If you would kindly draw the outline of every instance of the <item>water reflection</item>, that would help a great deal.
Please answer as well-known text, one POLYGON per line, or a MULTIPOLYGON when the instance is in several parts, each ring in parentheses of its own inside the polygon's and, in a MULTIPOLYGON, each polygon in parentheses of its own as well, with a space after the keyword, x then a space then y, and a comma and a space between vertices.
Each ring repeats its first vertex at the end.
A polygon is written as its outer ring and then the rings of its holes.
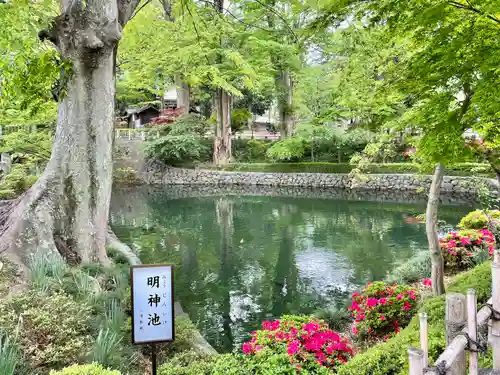
MULTIPOLYGON (((112 200, 112 224, 119 237, 137 249, 144 263, 170 262, 176 265, 175 283, 176 297, 210 343, 220 351, 230 351, 247 337, 248 333, 257 328, 262 320, 288 313, 313 313, 316 309, 342 304, 354 288, 370 280, 381 279, 397 264, 427 245, 423 224, 405 222, 404 218, 425 211, 425 203, 409 205, 324 199, 291 198, 283 197, 233 196, 172 199, 167 191, 132 190, 115 194, 112 200)), ((441 219, 454 223, 468 208, 446 207, 441 210, 441 219)))

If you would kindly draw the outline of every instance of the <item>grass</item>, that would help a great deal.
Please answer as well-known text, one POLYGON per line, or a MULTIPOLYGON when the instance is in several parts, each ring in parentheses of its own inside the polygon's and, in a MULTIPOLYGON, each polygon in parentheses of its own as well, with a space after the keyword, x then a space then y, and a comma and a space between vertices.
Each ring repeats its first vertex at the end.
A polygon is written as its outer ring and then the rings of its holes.
POLYGON ((107 328, 100 329, 92 350, 91 360, 104 366, 109 366, 114 364, 113 357, 115 355, 119 352, 119 347, 122 340, 121 336, 112 330, 107 328))
POLYGON ((16 347, 10 342, 6 335, 0 335, 0 374, 5 375, 14 375, 14 372, 20 360, 20 357, 16 347))

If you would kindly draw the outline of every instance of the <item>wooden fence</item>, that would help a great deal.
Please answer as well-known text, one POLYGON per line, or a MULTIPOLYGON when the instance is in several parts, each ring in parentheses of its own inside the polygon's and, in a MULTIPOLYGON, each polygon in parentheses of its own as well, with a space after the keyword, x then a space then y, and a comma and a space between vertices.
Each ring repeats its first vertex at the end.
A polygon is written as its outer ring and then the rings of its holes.
POLYGON ((492 267, 492 297, 478 312, 476 294, 474 289, 469 289, 467 296, 460 294, 446 294, 446 349, 438 358, 432 367, 428 363, 428 337, 427 316, 424 312, 420 314, 420 348, 413 347, 408 350, 409 364, 409 375, 457 375, 500 374, 500 315, 496 312, 500 311, 500 265, 499 256, 496 252, 492 267), (493 359, 493 369, 479 369, 478 362, 478 353, 487 351, 488 343, 492 347, 493 359))

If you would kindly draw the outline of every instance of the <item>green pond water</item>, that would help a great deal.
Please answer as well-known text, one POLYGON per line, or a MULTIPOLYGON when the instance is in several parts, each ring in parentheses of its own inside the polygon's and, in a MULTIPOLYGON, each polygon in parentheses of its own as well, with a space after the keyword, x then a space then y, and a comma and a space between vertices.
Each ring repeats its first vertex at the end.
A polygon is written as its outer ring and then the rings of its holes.
MULTIPOLYGON (((119 238, 137 250, 143 263, 173 263, 175 267, 175 297, 207 340, 219 351, 226 352, 240 346, 250 332, 258 328, 263 320, 278 317, 283 314, 309 314, 326 307, 343 306, 354 289, 369 281, 382 279, 396 266, 426 247, 425 225, 412 222, 407 218, 425 211, 425 202, 406 203, 378 202, 375 195, 372 200, 350 200, 349 196, 339 199, 323 197, 321 193, 313 198, 283 196, 259 196, 263 190, 241 192, 228 190, 207 194, 194 190, 187 194, 181 194, 187 187, 177 186, 159 190, 137 189, 115 192, 112 201, 111 222, 119 238)), ((441 206, 439 218, 453 225, 470 209, 466 205, 441 206)))

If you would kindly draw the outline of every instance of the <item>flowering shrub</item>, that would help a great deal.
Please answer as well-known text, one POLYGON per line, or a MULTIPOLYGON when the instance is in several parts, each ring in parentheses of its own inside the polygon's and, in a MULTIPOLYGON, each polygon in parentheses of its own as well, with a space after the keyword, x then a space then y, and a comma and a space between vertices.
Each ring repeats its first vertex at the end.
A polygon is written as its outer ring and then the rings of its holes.
POLYGON ((286 353, 290 358, 290 364, 298 370, 313 371, 319 367, 333 368, 348 361, 353 355, 353 351, 349 341, 336 332, 329 329, 323 321, 305 317, 285 316, 280 320, 263 322, 261 330, 253 332, 251 340, 243 344, 242 350, 245 355, 253 355, 260 352, 269 351, 276 353, 286 353))
POLYGON ((452 270, 460 270, 467 269, 485 260, 488 256, 492 256, 495 249, 495 240, 493 234, 484 228, 479 230, 465 230, 457 232, 450 232, 444 237, 440 239, 440 243, 446 268, 452 270))
POLYGON ((379 338, 387 339, 390 334, 399 332, 401 327, 407 325, 417 310, 417 302, 418 294, 417 290, 408 286, 395 284, 389 285, 383 282, 376 282, 374 283, 369 283, 361 294, 355 292, 352 296, 352 302, 349 308, 352 312, 352 315, 355 320, 351 328, 352 333, 362 340, 365 339, 371 340, 379 338))

